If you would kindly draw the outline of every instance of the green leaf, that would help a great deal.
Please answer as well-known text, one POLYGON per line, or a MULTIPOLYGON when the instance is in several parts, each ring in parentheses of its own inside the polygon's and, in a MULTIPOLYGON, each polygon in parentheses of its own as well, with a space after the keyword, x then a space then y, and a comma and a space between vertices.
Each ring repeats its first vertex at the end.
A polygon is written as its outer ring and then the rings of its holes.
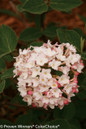
MULTIPOLYGON (((22 102, 22 98, 19 94, 19 92, 11 101, 11 103, 17 103, 23 106, 27 106, 27 103, 23 101, 22 102)), ((15 86, 16 88, 18 87, 16 86, 15 86)))
POLYGON ((86 22, 85 24, 85 33, 86 31, 86 22))
POLYGON ((81 36, 81 54, 83 52, 84 46, 84 41, 85 41, 81 36))
POLYGON ((86 101, 84 100, 80 100, 76 102, 75 105, 77 110, 76 111, 76 116, 75 114, 76 118, 83 119, 85 119, 86 117, 86 101))
MULTIPOLYGON (((32 112, 33 112, 34 117, 33 118, 33 122, 34 124, 38 124, 38 125, 43 123, 45 119, 46 122, 46 119, 48 116, 47 110, 46 112, 44 109, 40 110, 40 108, 33 108, 32 112), (47 113, 47 114, 46 115, 46 113, 47 113)), ((44 122, 44 124, 45 124, 45 123, 44 122)))
POLYGON ((74 125, 70 124, 70 129, 79 129, 74 125))
POLYGON ((40 29, 41 25, 41 16, 39 15, 35 15, 34 20, 33 18, 34 23, 35 21, 36 27, 40 29))
POLYGON ((5 25, 2 25, 0 29, 0 58, 6 55, 7 54, 8 54, 14 51, 16 47, 17 43, 17 37, 14 31, 9 27, 5 25))
MULTIPOLYGON (((14 84, 11 79, 7 78, 9 79, 4 80, 6 81, 5 84, 5 86, 6 84, 5 89, 8 89, 11 85, 13 89, 13 84, 14 84)), ((15 87, 16 87, 16 86, 15 85, 15 87)))
POLYGON ((23 3, 29 0, 18 0, 23 3))
POLYGON ((14 60, 15 59, 11 56, 13 55, 5 55, 3 58, 5 61, 10 62, 14 60))
POLYGON ((81 129, 80 123, 77 119, 73 118, 74 119, 69 120, 69 122, 71 125, 72 127, 72 124, 75 128, 76 129, 81 129))
POLYGON ((70 105, 65 106, 62 112, 62 118, 67 119, 72 119, 74 117, 75 113, 75 108, 73 103, 68 104, 70 105))
POLYGON ((52 39, 56 37, 56 30, 57 28, 55 24, 50 24, 44 29, 43 33, 44 35, 52 39))
POLYGON ((53 115, 55 119, 59 119, 57 118, 62 119, 62 110, 60 110, 57 106, 54 110, 54 111, 53 115))
POLYGON ((59 71, 56 71, 56 75, 61 76, 63 75, 63 72, 59 71))
POLYGON ((83 73, 78 76, 78 85, 85 90, 86 90, 86 72, 83 73))
POLYGON ((82 21, 86 23, 86 17, 79 15, 79 16, 82 21))
POLYGON ((54 70, 55 69, 51 69, 51 74, 60 76, 64 73, 63 72, 54 70))
POLYGON ((79 28, 74 28, 75 31, 84 39, 86 39, 86 36, 83 31, 79 28))
POLYGON ((25 125, 31 124, 33 115, 33 113, 31 109, 29 109, 29 111, 24 115, 20 115, 16 120, 15 124, 19 124, 18 125, 20 124, 25 125))
POLYGON ((63 42, 66 43, 68 42, 75 46, 79 51, 81 50, 80 43, 80 36, 76 31, 72 30, 61 29, 57 29, 57 35, 61 43, 63 42))
POLYGON ((0 13, 6 14, 10 16, 13 16, 18 18, 19 16, 15 13, 10 10, 2 9, 0 9, 0 13))
POLYGON ((43 42, 33 42, 28 45, 30 46, 39 46, 39 47, 43 45, 43 42))
POLYGON ((83 52, 81 55, 82 59, 85 60, 86 60, 86 52, 83 52))
POLYGON ((81 91, 77 94, 77 97, 81 100, 86 99, 86 90, 84 91, 85 90, 81 91))
POLYGON ((1 79, 3 79, 1 80, 9 78, 13 76, 13 69, 15 68, 11 68, 7 70, 1 75, 1 79))
POLYGON ((3 80, 0 84, 0 93, 2 93, 5 87, 5 80, 3 80))
POLYGON ((6 67, 6 65, 3 59, 1 57, 0 62, 0 72, 2 72, 6 67))
POLYGON ((48 9, 48 7, 43 0, 27 0, 27 1, 22 7, 22 11, 24 11, 34 14, 41 14, 47 11, 48 9))
POLYGON ((82 3, 82 1, 80 0, 50 0, 50 7, 53 9, 67 12, 76 7, 81 5, 82 3))
POLYGON ((54 113, 54 118, 57 119, 57 118, 60 119, 70 120, 71 119, 75 116, 75 107, 73 103, 70 103, 70 104, 66 106, 61 110, 57 108, 55 108, 54 113))
POLYGON ((41 37, 41 33, 39 29, 38 28, 34 28, 30 27, 32 28, 28 28, 23 31, 24 32, 21 32, 19 39, 19 40, 26 41, 33 41, 41 37))

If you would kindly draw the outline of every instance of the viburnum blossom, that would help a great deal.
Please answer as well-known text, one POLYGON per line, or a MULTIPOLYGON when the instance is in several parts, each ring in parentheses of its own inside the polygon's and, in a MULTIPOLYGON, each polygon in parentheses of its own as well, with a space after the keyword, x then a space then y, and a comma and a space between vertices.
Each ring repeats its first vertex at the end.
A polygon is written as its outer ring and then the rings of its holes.
POLYGON ((23 101, 27 102, 28 105, 32 105, 34 107, 42 107, 46 109, 49 107, 53 109, 57 106, 61 109, 67 104, 70 102, 71 102, 71 97, 75 96, 76 93, 78 93, 78 83, 77 78, 79 74, 80 72, 81 74, 83 67, 84 69, 84 65, 80 55, 76 53, 76 48, 72 45, 68 43, 63 43, 59 45, 58 43, 52 45, 50 41, 46 42, 48 43, 45 43, 41 46, 40 47, 32 46, 30 48, 22 50, 20 48, 19 52, 19 56, 15 57, 16 61, 14 64, 15 69, 14 70, 14 77, 17 76, 18 76, 18 90, 23 98, 23 101))

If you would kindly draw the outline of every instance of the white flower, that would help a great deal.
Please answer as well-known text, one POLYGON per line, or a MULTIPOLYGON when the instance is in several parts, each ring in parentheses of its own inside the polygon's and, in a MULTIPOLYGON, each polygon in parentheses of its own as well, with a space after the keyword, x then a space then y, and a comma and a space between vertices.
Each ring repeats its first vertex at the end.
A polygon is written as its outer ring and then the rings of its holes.
POLYGON ((14 64, 15 67, 19 67, 19 66, 22 62, 23 61, 22 58, 18 59, 19 58, 16 58, 16 62, 14 64))
POLYGON ((20 90, 20 94, 23 98, 27 93, 26 88, 24 87, 19 87, 18 90, 19 92, 20 90))
POLYGON ((62 106, 64 103, 63 101, 65 100, 63 98, 59 98, 58 100, 58 104, 62 106))
POLYGON ((43 107, 43 102, 40 100, 37 101, 38 107, 43 107))
POLYGON ((57 103, 57 99, 53 97, 54 98, 50 98, 49 101, 50 104, 54 104, 57 103))
POLYGON ((42 74, 39 79, 40 83, 41 84, 42 84, 46 85, 48 81, 47 77, 46 79, 42 74))
POLYGON ((42 107, 46 109, 49 107, 52 109, 54 109, 56 105, 57 106, 61 109, 67 104, 70 102, 71 102, 71 97, 75 96, 75 92, 76 94, 78 92, 78 88, 77 83, 78 83, 77 78, 79 74, 80 73, 81 73, 84 66, 80 55, 76 53, 76 48, 68 43, 64 43, 59 45, 56 42, 53 46, 49 40, 48 43, 44 43, 41 47, 36 47, 32 46, 33 50, 31 50, 31 47, 27 49, 21 50, 19 50, 19 56, 15 57, 16 62, 14 64, 15 70, 14 68, 13 74, 14 72, 14 77, 17 76, 18 76, 17 80, 18 80, 17 86, 18 84, 18 90, 23 98, 23 101, 27 102, 28 106, 31 105, 34 107, 42 107), (58 73, 58 75, 53 71, 61 71, 62 73, 61 77, 58 73), (70 75, 70 72, 72 72, 74 76, 71 79, 70 75))
POLYGON ((44 47, 40 46, 42 47, 34 47, 34 52, 39 53, 41 53, 43 51, 44 47))
POLYGON ((36 100, 40 100, 42 98, 42 94, 41 93, 36 91, 37 92, 33 92, 33 98, 34 96, 36 100))
POLYGON ((38 77, 34 77, 36 78, 32 78, 32 81, 33 87, 37 87, 39 85, 39 81, 38 77))
POLYGON ((49 104, 49 107, 52 109, 56 108, 55 107, 55 105, 53 104, 49 104))
POLYGON ((59 97, 61 94, 62 93, 60 89, 56 88, 58 89, 53 89, 51 90, 53 95, 57 98, 59 98, 59 97))
POLYGON ((25 87, 26 82, 24 82, 26 81, 21 78, 19 76, 17 80, 18 80, 18 86, 20 87, 22 87, 20 86, 25 87))
POLYGON ((52 98, 53 95, 51 91, 48 91, 47 93, 47 97, 50 98, 52 98))
POLYGON ((25 96, 23 100, 28 103, 28 106, 32 104, 32 97, 28 95, 26 96, 25 96))
POLYGON ((35 61, 38 55, 37 53, 31 53, 29 60, 34 60, 35 61))
POLYGON ((61 62, 54 59, 54 61, 53 59, 50 63, 49 61, 49 67, 50 65, 53 69, 58 70, 58 66, 62 65, 61 64, 61 62))
POLYGON ((66 84, 69 84, 69 76, 65 75, 62 75, 61 78, 60 76, 58 81, 62 86, 66 84))
POLYGON ((70 98, 75 96, 76 95, 72 92, 71 91, 68 95, 68 99, 72 99, 70 98))
POLYGON ((80 73, 81 73, 83 68, 84 68, 84 65, 79 63, 75 65, 73 65, 74 70, 75 69, 80 73))
POLYGON ((28 73, 26 72, 22 72, 22 74, 20 76, 21 78, 26 79, 28 77, 28 73))
POLYGON ((42 54, 39 54, 36 59, 37 66, 38 65, 43 66, 44 64, 48 62, 48 60, 46 56, 42 54))
POLYGON ((72 90, 72 86, 73 85, 69 84, 65 86, 64 89, 68 95, 72 90))
POLYGON ((59 45, 59 47, 57 49, 57 54, 59 54, 63 55, 63 46, 59 45))
POLYGON ((45 85, 41 86, 39 85, 40 90, 38 91, 42 92, 47 91, 49 88, 49 86, 45 85))
POLYGON ((53 50, 50 49, 52 48, 46 48, 44 51, 44 53, 45 55, 50 57, 55 55, 57 53, 53 50))
POLYGON ((64 74, 68 74, 70 70, 70 68, 66 66, 61 66, 60 69, 64 74))
POLYGON ((25 65, 26 68, 31 68, 35 66, 35 61, 31 59, 29 59, 27 63, 25 65))
POLYGON ((54 81, 50 80, 48 83, 49 86, 53 88, 57 88, 57 83, 54 81))
POLYGON ((66 61, 70 62, 72 64, 76 63, 77 61, 78 63, 81 57, 79 54, 70 54, 67 59, 66 61))
MULTIPOLYGON (((28 79, 22 80, 22 85, 25 81, 25 86, 28 85, 28 86, 32 86, 33 79, 30 77, 26 78, 28 79)), ((24 86, 24 85, 23 84, 23 86, 24 86)))
POLYGON ((50 71, 51 73, 51 69, 42 69, 41 75, 45 77, 43 78, 46 78, 51 79, 52 77, 50 71))
POLYGON ((24 55, 28 53, 28 50, 26 49, 23 50, 19 49, 19 53, 20 55, 24 55))
POLYGON ((84 65, 80 65, 78 64, 77 70, 80 74, 81 73, 83 68, 84 68, 84 65))
POLYGON ((57 54, 59 55, 56 55, 57 59, 62 60, 60 61, 65 61, 66 59, 67 58, 63 55, 61 54, 57 54))
POLYGON ((32 71, 32 75, 30 76, 35 77, 37 77, 35 76, 40 75, 40 72, 41 68, 39 67, 34 67, 30 70, 32 71))
POLYGON ((49 98, 47 97, 43 97, 42 102, 46 104, 50 103, 49 102, 49 98))
POLYGON ((72 52, 76 52, 76 48, 72 45, 71 45, 68 43, 66 43, 65 46, 69 48, 68 49, 72 51, 72 52))

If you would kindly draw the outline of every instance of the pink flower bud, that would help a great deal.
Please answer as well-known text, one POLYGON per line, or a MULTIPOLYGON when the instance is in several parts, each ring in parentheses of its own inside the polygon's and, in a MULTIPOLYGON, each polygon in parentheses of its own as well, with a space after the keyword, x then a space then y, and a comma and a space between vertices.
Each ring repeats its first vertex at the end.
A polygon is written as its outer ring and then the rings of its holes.
POLYGON ((73 88, 72 91, 74 93, 78 93, 78 92, 77 88, 73 88))
POLYGON ((33 103, 32 105, 34 109, 36 107, 37 106, 33 103))
POLYGON ((72 80, 69 80, 69 84, 71 81, 72 80))
POLYGON ((33 92, 32 91, 28 91, 28 95, 32 95, 33 92))
POLYGON ((43 106, 47 111, 47 104, 44 104, 43 106))
POLYGON ((59 97, 62 97, 62 93, 61 94, 60 92, 59 97))
POLYGON ((54 48, 51 48, 51 50, 54 50, 54 48))
POLYGON ((80 73, 79 72, 75 72, 75 74, 77 77, 80 73))
POLYGON ((72 78, 74 79, 74 83, 78 84, 76 83, 78 83, 77 78, 77 77, 72 78))
POLYGON ((84 65, 82 59, 81 61, 80 59, 80 63, 83 67, 84 65))
POLYGON ((45 94, 46 95, 47 95, 47 91, 43 93, 45 94))
POLYGON ((76 92, 76 88, 73 88, 72 91, 74 94, 76 92))
POLYGON ((45 47, 49 46, 45 43, 42 45, 45 47))
POLYGON ((20 76, 22 73, 23 72, 18 71, 17 75, 20 76))
POLYGON ((70 102, 67 100, 68 99, 64 100, 64 104, 66 105, 70 102))
POLYGON ((70 67, 72 68, 73 69, 74 69, 74 65, 70 67))
POLYGON ((58 82, 57 80, 56 82, 59 89, 61 86, 58 82))

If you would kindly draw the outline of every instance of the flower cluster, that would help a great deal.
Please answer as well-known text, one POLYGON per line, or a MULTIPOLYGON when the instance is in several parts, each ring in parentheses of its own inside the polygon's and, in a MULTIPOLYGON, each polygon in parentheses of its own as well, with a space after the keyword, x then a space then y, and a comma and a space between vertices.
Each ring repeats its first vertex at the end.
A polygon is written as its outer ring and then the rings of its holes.
POLYGON ((15 75, 13 76, 18 76, 18 90, 23 98, 24 101, 28 103, 28 105, 32 105, 34 107, 42 107, 46 109, 49 107, 53 109, 57 106, 61 109, 67 104, 70 102, 71 102, 71 97, 76 95, 74 94, 77 93, 78 93, 78 87, 79 87, 77 83, 78 83, 77 78, 79 74, 80 73, 81 73, 84 66, 80 55, 76 53, 76 48, 68 43, 63 43, 59 45, 57 43, 53 45, 52 45, 49 40, 46 44, 45 42, 41 47, 34 46, 36 47, 32 46, 29 48, 22 51, 20 48, 19 52, 19 56, 15 57, 16 61, 14 64, 15 68, 13 72, 14 72, 15 75))

